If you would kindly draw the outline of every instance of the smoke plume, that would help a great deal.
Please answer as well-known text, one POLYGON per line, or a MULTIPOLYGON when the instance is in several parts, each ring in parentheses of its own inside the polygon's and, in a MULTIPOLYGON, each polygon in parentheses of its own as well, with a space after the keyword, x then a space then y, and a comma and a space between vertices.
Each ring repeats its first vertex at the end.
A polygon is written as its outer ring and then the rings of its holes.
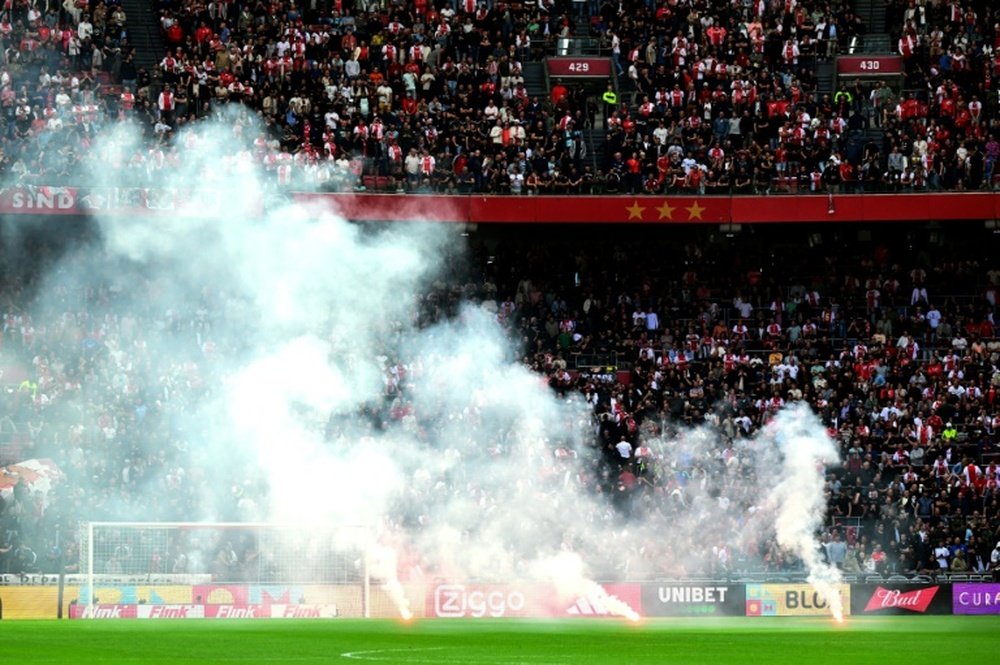
MULTIPOLYGON (((184 148, 179 166, 155 174, 156 185, 190 193, 191 202, 172 214, 131 220, 97 214, 98 241, 84 244, 48 271, 32 308, 34 319, 88 341, 67 359, 58 346, 37 351, 38 362, 70 380, 48 386, 52 441, 71 476, 81 519, 274 521, 280 523, 370 525, 380 540, 370 548, 390 547, 399 557, 380 554, 381 572, 403 613, 408 611, 396 579, 509 580, 546 579, 566 594, 597 594, 614 613, 633 617, 634 609, 596 589, 593 581, 707 574, 730 576, 761 567, 771 537, 800 559, 834 607, 836 572, 821 564, 814 537, 823 514, 821 463, 835 462, 833 447, 806 407, 779 415, 759 438, 737 437, 732 448, 715 423, 680 432, 668 420, 649 419, 635 442, 651 452, 633 479, 621 478, 597 436, 598 413, 580 397, 561 397, 518 361, 517 334, 499 322, 479 275, 467 266, 458 234, 449 227, 418 222, 374 228, 349 224, 328 209, 295 205, 272 193, 268 177, 253 163, 248 121, 224 119, 175 138, 184 148), (129 469, 129 481, 109 483, 129 469)), ((138 149, 136 135, 122 127, 95 142, 95 163, 138 149)))
POLYGON ((832 614, 838 621, 843 619, 843 609, 838 585, 843 581, 839 569, 823 560, 815 535, 825 520, 826 501, 824 495, 825 468, 829 465, 839 463, 839 455, 833 441, 816 421, 806 407, 799 406, 779 413, 765 431, 764 440, 778 447, 783 460, 777 477, 772 477, 773 487, 768 496, 769 502, 775 513, 775 529, 778 543, 801 559, 808 573, 808 580, 825 600, 832 614))

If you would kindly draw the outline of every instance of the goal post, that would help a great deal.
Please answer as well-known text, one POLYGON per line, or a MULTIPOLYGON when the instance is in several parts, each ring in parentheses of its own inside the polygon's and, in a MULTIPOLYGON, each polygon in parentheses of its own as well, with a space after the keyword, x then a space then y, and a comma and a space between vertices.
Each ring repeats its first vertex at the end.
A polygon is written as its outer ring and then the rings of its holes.
MULTIPOLYGON (((97 616, 97 607, 111 606, 131 617, 135 605, 140 616, 151 611, 143 606, 161 605, 193 608, 199 615, 216 616, 218 612, 250 612, 252 616, 275 616, 275 606, 295 617, 297 612, 317 612, 319 616, 373 616, 372 599, 374 594, 377 605, 394 602, 379 590, 387 581, 376 577, 373 584, 371 561, 379 550, 372 528, 361 525, 293 525, 262 523, 90 522, 81 525, 79 548, 79 593, 75 603, 77 616, 97 616)), ((374 615, 385 615, 386 607, 375 607, 374 615)))

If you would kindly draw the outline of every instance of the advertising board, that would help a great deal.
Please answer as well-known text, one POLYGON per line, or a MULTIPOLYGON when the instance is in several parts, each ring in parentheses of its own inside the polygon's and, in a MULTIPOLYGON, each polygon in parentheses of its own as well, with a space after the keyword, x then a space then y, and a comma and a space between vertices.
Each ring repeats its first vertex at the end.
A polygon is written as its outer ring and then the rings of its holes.
POLYGON ((51 619, 56 617, 59 606, 58 589, 54 586, 0 586, 0 607, 3 619, 51 619))
POLYGON ((79 619, 140 619, 144 620, 167 619, 246 619, 260 618, 283 619, 332 618, 339 616, 336 605, 324 604, 274 604, 270 605, 252 604, 166 604, 148 605, 106 604, 90 606, 73 604, 70 608, 70 618, 79 619))
POLYGON ((138 616, 138 605, 109 604, 85 605, 71 604, 69 610, 69 617, 72 619, 112 619, 135 618, 138 616))
POLYGON ((590 593, 570 594, 559 594, 556 589, 545 585, 523 584, 448 584, 429 585, 427 592, 425 612, 427 617, 449 618, 592 618, 616 616, 621 613, 615 599, 632 610, 641 614, 642 601, 641 586, 634 584, 606 584, 590 593))
POLYGON ((952 585, 952 595, 953 613, 966 615, 1000 614, 1000 584, 994 583, 957 583, 952 585))
MULTIPOLYGON (((811 584, 747 584, 746 589, 746 616, 823 616, 830 615, 830 608, 826 600, 811 584)), ((850 614, 852 593, 851 586, 846 584, 839 584, 838 589, 845 615, 850 614)))
POLYGON ((746 602, 745 585, 739 584, 662 583, 642 585, 642 612, 644 616, 655 617, 682 616, 742 616, 745 611, 746 602))
POLYGON ((925 584, 886 583, 877 585, 852 585, 851 597, 852 603, 852 612, 857 615, 864 614, 952 614, 952 601, 950 585, 946 584, 929 585, 925 584))

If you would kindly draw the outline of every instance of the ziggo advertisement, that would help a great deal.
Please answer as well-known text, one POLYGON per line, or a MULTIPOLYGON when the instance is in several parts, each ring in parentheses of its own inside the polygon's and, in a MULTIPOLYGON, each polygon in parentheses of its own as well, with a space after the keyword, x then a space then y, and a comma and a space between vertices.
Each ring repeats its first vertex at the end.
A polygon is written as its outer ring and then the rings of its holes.
MULTIPOLYGON (((514 618, 546 618, 617 619, 630 610, 646 618, 665 617, 741 616, 754 617, 829 616, 828 603, 808 584, 667 583, 605 584, 581 594, 559 594, 554 587, 530 583, 514 584, 444 583, 403 586, 408 608, 416 618, 467 619, 514 618)), ((93 605, 84 587, 65 587, 63 616, 74 619, 214 619, 363 617, 367 613, 361 585, 207 585, 159 586, 127 585, 96 587, 93 605)), ((838 588, 845 614, 857 616, 888 614, 1000 614, 1000 584, 891 584, 841 584, 838 588)), ((2 619, 55 619, 59 602, 55 586, 0 586, 0 606, 2 619)), ((369 591, 367 614, 375 618, 399 618, 401 609, 382 588, 374 584, 369 591)))

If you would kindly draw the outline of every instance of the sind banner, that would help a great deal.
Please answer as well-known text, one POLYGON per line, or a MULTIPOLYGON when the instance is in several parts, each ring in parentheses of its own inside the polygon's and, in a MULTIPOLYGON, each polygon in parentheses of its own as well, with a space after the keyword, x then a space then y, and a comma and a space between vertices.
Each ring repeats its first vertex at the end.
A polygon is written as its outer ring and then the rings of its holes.
MULTIPOLYGON (((823 616, 830 615, 830 608, 822 596, 810 584, 746 584, 746 616, 823 616)), ((839 584, 838 588, 845 616, 851 613, 852 588, 847 584, 839 584)))
POLYGON ((971 615, 1000 614, 1000 584, 994 583, 957 583, 952 585, 953 614, 971 615))
POLYGON ((952 614, 952 593, 950 584, 895 584, 865 585, 851 585, 852 612, 857 615, 866 614, 952 614))
POLYGON ((746 603, 745 586, 741 584, 706 584, 676 583, 655 585, 647 584, 642 586, 642 615, 649 617, 692 616, 744 616, 746 603))
MULTIPOLYGON (((5 188, 0 189, 0 214, 65 215, 69 216, 94 214, 137 215, 177 214, 202 215, 231 211, 232 202, 215 191, 186 190, 158 188, 103 187, 85 188, 40 185, 5 188)), ((244 212, 263 211, 263 205, 259 196, 240 192, 240 204, 244 212)))

